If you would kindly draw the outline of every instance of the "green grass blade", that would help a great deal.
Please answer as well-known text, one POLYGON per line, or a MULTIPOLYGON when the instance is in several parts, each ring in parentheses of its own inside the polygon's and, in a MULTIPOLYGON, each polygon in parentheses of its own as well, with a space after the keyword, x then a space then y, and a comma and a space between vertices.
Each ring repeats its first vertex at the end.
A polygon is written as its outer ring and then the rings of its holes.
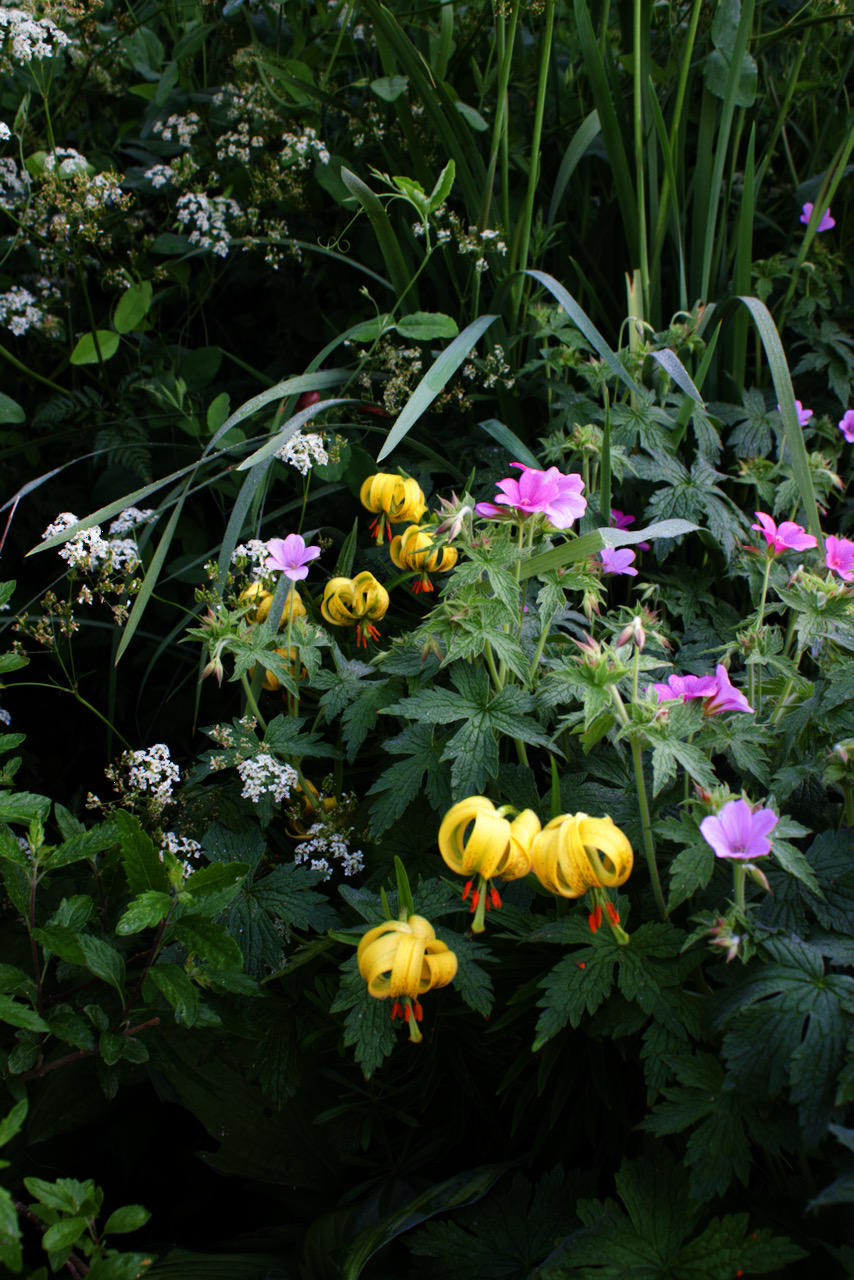
POLYGON ((625 369, 616 355, 582 309, 565 288, 552 276, 538 270, 530 269, 526 273, 537 280, 550 291, 578 328, 617 377, 635 394, 642 395, 641 390, 625 369))
POLYGON ((817 537, 819 550, 824 555, 824 542, 802 429, 799 423, 790 373, 780 338, 773 320, 765 304, 755 297, 742 296, 738 300, 748 308, 761 338, 772 376, 783 423, 793 474, 797 484, 809 531, 817 537))
MULTIPOLYGON (((744 170, 744 188, 740 207, 734 283, 736 293, 740 296, 748 296, 751 286, 753 229, 754 213, 755 123, 751 130, 744 170)), ((748 318, 740 309, 735 318, 730 366, 732 379, 739 392, 743 389, 746 374, 748 335, 748 318)))
POLYGON ((700 393, 681 361, 671 349, 654 350, 649 353, 654 360, 660 365, 676 384, 700 406, 704 407, 704 402, 700 393))
POLYGON ((603 435, 600 462, 600 488, 599 492, 600 512, 600 517, 610 525, 611 519, 611 433, 610 400, 607 387, 604 387, 604 412, 603 435))
POLYGON ((700 298, 705 300, 708 296, 715 242, 715 236, 723 177, 744 56, 746 52, 753 18, 754 0, 743 0, 741 14, 733 48, 717 136, 714 162, 711 175, 710 196, 707 209, 703 246, 700 298))
POLYGON ((494 315, 486 315, 468 325, 439 356, 418 384, 391 430, 377 458, 378 463, 387 457, 426 410, 466 358, 484 332, 498 317, 494 315))
POLYGON ((546 221, 548 226, 552 225, 568 185, 579 163, 586 153, 592 143, 601 131, 598 113, 595 109, 589 114, 576 131, 563 156, 556 178, 546 221))
POLYGON ((283 400, 292 395, 298 395, 308 391, 321 391, 342 385, 351 376, 346 372, 331 370, 312 372, 288 378, 247 401, 230 415, 223 424, 217 435, 230 429, 275 400, 283 400))
POLYGON ((272 464, 271 460, 265 459, 255 466, 245 478, 233 506, 223 538, 218 559, 218 588, 221 594, 231 562, 231 558, 240 537, 244 521, 257 492, 272 464))
POLYGON ((405 261, 399 242, 383 205, 379 198, 368 185, 348 169, 342 167, 340 172, 342 181, 359 202, 369 218, 397 295, 401 302, 411 291, 413 304, 417 310, 417 296, 411 284, 412 273, 405 261))
POLYGON ((627 546, 660 538, 675 538, 697 530, 699 526, 682 519, 669 519, 655 523, 643 530, 633 531, 602 527, 591 531, 560 546, 521 562, 520 579, 526 579, 541 573, 565 566, 596 554, 605 547, 612 548, 627 546))
POLYGON ((688 297, 677 180, 672 150, 663 116, 652 86, 650 86, 649 102, 661 149, 665 172, 658 211, 650 270, 651 278, 659 279, 660 263, 669 218, 670 208, 672 204, 672 219, 679 269, 679 284, 680 306, 682 310, 688 310, 688 297))
POLYGON ((488 419, 476 425, 505 448, 514 460, 522 462, 534 469, 540 469, 540 463, 536 457, 511 429, 501 422, 495 419, 488 419))
POLYGON ((572 0, 582 53, 610 164, 632 262, 637 262, 639 251, 636 199, 623 136, 612 99, 605 69, 595 36, 586 0, 572 0))
POLYGON ((124 628, 121 641, 116 652, 115 663, 118 663, 129 645, 145 611, 147 604, 156 585, 182 511, 189 487, 189 480, 179 497, 150 563, 124 628))

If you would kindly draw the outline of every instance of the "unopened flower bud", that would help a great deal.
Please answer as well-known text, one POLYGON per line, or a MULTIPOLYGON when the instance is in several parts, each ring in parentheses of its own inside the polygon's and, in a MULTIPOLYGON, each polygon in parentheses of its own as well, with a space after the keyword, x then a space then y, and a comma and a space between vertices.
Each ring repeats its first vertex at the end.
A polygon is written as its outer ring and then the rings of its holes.
POLYGON ((618 637, 617 643, 618 647, 631 643, 635 645, 640 653, 645 646, 646 636, 642 623, 642 618, 637 614, 631 621, 622 631, 618 637))
POLYGON ((761 869, 751 863, 746 863, 744 869, 751 879, 767 892, 771 892, 770 886, 767 877, 761 869))

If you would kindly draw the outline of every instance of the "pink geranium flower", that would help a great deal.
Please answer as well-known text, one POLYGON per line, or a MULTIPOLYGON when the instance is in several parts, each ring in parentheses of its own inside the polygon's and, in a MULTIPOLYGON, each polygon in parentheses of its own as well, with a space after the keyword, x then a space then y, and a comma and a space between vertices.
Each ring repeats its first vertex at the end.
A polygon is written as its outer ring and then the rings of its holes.
POLYGON ((778 816, 771 810, 760 806, 754 811, 744 799, 725 803, 718 816, 708 815, 700 824, 700 830, 705 840, 713 849, 717 857, 730 859, 745 860, 766 856, 770 853, 771 845, 768 835, 778 821, 778 816))
POLYGON ((505 508, 512 508, 518 516, 545 514, 555 528, 562 529, 568 528, 574 520, 583 515, 587 505, 586 499, 581 496, 585 484, 579 474, 564 475, 554 466, 545 471, 529 468, 524 464, 515 462, 510 465, 519 469, 522 473, 519 479, 509 478, 499 481, 497 487, 500 491, 493 503, 479 503, 476 507, 477 514, 490 518, 504 518, 512 514, 505 508))
MULTIPOLYGON (((806 426, 809 421, 814 414, 814 411, 810 409, 805 409, 800 401, 795 400, 798 419, 800 426, 806 426)), ((777 411, 781 411, 780 405, 777 403, 777 411)))
POLYGON ((290 534, 284 539, 272 539, 266 543, 268 555, 265 565, 265 569, 282 571, 292 582, 304 579, 308 576, 308 564, 320 555, 320 546, 307 546, 303 538, 297 534, 290 534))
POLYGON ((836 573, 846 581, 854 581, 854 543, 849 540, 830 535, 825 539, 826 559, 826 567, 836 573))
POLYGON ((717 683, 713 676, 699 677, 691 675, 681 676, 675 674, 668 677, 667 683, 657 683, 652 686, 656 691, 659 703, 681 699, 685 701, 696 698, 707 698, 713 696, 717 691, 717 683))
POLYGON ((844 414, 838 425, 847 442, 854 443, 854 410, 848 409, 844 414))
POLYGON ((714 715, 729 711, 752 713, 754 709, 750 706, 745 695, 731 684, 726 668, 721 664, 717 664, 715 676, 704 677, 671 675, 666 684, 659 683, 653 684, 659 703, 679 699, 686 701, 697 698, 704 699, 704 715, 714 715))
POLYGON ((605 574, 637 576, 638 570, 632 566, 635 559, 635 552, 627 548, 604 548, 600 553, 600 558, 605 574))
POLYGON ((723 664, 717 664, 715 678, 716 689, 713 695, 704 702, 704 715, 714 715, 729 711, 745 713, 751 713, 755 710, 750 705, 745 695, 731 684, 727 670, 723 664))
MULTIPOLYGON (((831 229, 836 225, 835 220, 831 215, 829 206, 824 212, 816 229, 820 233, 831 229)), ((814 204, 810 202, 803 204, 800 222, 805 225, 808 225, 812 216, 814 204)))
POLYGON ((802 526, 790 521, 784 521, 778 527, 770 515, 759 512, 754 512, 759 523, 751 526, 752 529, 763 533, 769 546, 776 555, 788 550, 803 550, 815 548, 817 544, 817 537, 806 533, 802 526))

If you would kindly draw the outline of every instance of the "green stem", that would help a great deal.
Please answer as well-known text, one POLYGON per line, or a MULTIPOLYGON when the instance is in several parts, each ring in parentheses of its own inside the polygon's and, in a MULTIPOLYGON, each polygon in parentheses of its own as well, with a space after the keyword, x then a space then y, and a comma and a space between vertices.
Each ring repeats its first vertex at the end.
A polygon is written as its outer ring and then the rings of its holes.
POLYGON ((488 641, 483 652, 495 686, 496 692, 500 692, 504 686, 504 682, 498 669, 496 668, 494 656, 492 649, 488 641))
MULTIPOLYGON (((544 113, 555 16, 555 0, 546 0, 544 25, 541 37, 539 79, 531 143, 529 177, 523 219, 518 264, 519 271, 523 273, 527 265, 535 198, 540 172, 540 153, 544 113)), ((520 279, 518 286, 519 295, 522 287, 520 279)))
MULTIPOLYGON (((659 875, 650 813, 643 770, 641 743, 632 734, 629 739, 633 758, 636 788, 641 819, 645 853, 656 903, 663 920, 667 920, 667 912, 659 875)), ((618 716, 624 727, 629 727, 631 722, 624 704, 616 685, 611 685, 611 692, 618 716)))
POLYGON ((645 198, 644 159, 643 96, 645 89, 643 81, 646 60, 641 56, 643 32, 642 15, 642 0, 634 0, 633 9, 634 81, 633 90, 635 162, 638 234, 643 312, 643 320, 649 317, 649 270, 645 198))
POLYGON ((521 0, 514 0, 508 31, 503 16, 499 15, 496 20, 496 36, 499 52, 499 69, 496 99, 496 112, 492 139, 490 163, 483 206, 481 212, 479 226, 482 231, 488 227, 489 215, 493 192, 495 174, 499 152, 502 158, 502 207, 505 230, 509 235, 509 192, 508 188, 509 158, 507 131, 507 98, 519 13, 522 6, 521 0))
POLYGON ((746 870, 745 865, 738 861, 733 861, 733 875, 735 902, 736 908, 742 915, 745 911, 745 892, 746 870))
POLYGON ((252 692, 250 683, 245 672, 240 677, 249 707, 261 728, 262 732, 266 733, 267 727, 266 722, 261 713, 256 700, 252 692))

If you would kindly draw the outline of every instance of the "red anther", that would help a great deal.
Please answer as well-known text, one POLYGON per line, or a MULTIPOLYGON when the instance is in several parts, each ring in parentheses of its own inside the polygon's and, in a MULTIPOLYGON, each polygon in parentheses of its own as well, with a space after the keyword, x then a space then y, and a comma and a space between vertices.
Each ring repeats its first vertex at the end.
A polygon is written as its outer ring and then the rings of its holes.
POLYGON ((620 925, 620 916, 616 908, 612 903, 608 902, 607 905, 607 910, 611 920, 614 925, 620 925))
POLYGON ((497 909, 501 908, 502 904, 501 898, 498 891, 495 887, 491 886, 489 891, 490 895, 491 905, 497 909))
POLYGON ((372 536, 376 537, 383 516, 377 516, 371 523, 369 527, 369 531, 372 536))
POLYGON ((409 1022, 411 1013, 411 1007, 408 1001, 405 1006, 404 1015, 406 1022, 409 1022))
POLYGON ((601 904, 597 904, 595 908, 588 918, 591 931, 595 934, 598 930, 602 923, 603 915, 601 904))
POLYGON ((417 1022, 421 1022, 423 1019, 423 1009, 420 1001, 415 1001, 414 1008, 415 1018, 417 1022))
POLYGON ((395 1001, 392 1010, 391 1018, 394 1020, 398 1017, 403 1017, 404 1013, 403 1006, 400 1001, 395 1001))
POLYGON ((412 585, 412 590, 415 594, 432 592, 434 591, 434 587, 432 583, 428 578, 415 580, 412 585))
POLYGON ((477 909, 480 898, 480 892, 477 890, 475 890, 472 895, 472 900, 470 909, 470 913, 475 913, 477 909))
POLYGON ((579 964, 579 968, 583 971, 586 967, 586 964, 583 962, 579 964))
POLYGON ((380 633, 378 629, 370 623, 367 627, 367 631, 370 637, 374 642, 378 641, 380 637, 380 633))
POLYGON ((473 880, 469 880, 466 884, 462 896, 462 901, 466 901, 468 897, 472 890, 473 884, 473 880))

